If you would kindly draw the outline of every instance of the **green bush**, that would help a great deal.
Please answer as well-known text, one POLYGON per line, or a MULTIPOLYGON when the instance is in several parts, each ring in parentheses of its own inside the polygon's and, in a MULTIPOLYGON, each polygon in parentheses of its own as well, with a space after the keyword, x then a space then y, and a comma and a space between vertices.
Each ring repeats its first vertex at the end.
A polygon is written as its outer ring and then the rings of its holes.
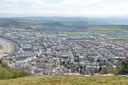
POLYGON ((4 68, 0 65, 0 79, 8 79, 13 77, 13 73, 9 72, 8 70, 4 68))
POLYGON ((104 74, 113 73, 111 74, 120 75, 128 75, 128 60, 125 60, 121 62, 120 65, 119 65, 115 68, 106 68, 102 69, 101 73, 104 74))
POLYGON ((128 60, 124 60, 121 64, 120 66, 119 73, 119 74, 124 75, 128 74, 128 60))

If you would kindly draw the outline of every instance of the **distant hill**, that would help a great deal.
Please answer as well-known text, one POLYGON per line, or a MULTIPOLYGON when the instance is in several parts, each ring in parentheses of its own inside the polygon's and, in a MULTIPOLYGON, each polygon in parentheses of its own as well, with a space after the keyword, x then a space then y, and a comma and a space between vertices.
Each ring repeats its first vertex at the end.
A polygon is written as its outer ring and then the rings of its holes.
POLYGON ((46 22, 46 20, 51 21, 49 20, 58 21, 60 22, 61 21, 66 21, 70 22, 77 21, 82 21, 87 23, 90 24, 105 25, 128 25, 128 17, 25 17, 24 20, 26 18, 27 19, 39 21, 45 20, 46 22))
POLYGON ((46 31, 59 32, 65 32, 63 31, 70 32, 84 32, 90 30, 114 30, 112 31, 116 30, 120 31, 121 30, 128 30, 128 19, 122 18, 95 18, 79 17, 25 17, 17 18, 13 17, 15 18, 0 18, 0 27, 9 28, 15 27, 16 28, 20 28, 31 29, 37 31, 44 31, 42 32, 46 31))
POLYGON ((24 27, 26 25, 37 25, 37 23, 31 20, 17 19, 0 19, 0 27, 24 27))

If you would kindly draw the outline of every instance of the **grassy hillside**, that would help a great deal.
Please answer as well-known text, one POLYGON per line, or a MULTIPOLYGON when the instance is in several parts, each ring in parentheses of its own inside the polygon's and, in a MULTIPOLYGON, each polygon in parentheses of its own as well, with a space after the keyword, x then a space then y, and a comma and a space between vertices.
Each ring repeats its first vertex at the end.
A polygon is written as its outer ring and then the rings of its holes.
POLYGON ((55 76, 31 76, 20 78, 8 80, 2 80, 0 81, 0 85, 128 85, 128 77, 124 76, 93 76, 89 77, 83 76, 70 76, 59 75, 55 76))
MULTIPOLYGON (((3 79, 8 79, 22 77, 28 75, 26 72, 22 71, 17 71, 10 68, 6 63, 1 60, 0 61, 0 80, 3 79)), ((0 83, 0 85, 1 85, 1 84, 0 83)))

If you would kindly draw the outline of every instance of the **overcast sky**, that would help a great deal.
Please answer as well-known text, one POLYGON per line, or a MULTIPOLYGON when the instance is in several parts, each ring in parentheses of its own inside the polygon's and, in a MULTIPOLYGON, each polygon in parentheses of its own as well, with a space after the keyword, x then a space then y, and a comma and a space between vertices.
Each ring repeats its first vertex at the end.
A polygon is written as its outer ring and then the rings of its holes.
POLYGON ((113 16, 127 16, 128 14, 128 0, 0 0, 0 16, 92 16, 104 17, 113 16))

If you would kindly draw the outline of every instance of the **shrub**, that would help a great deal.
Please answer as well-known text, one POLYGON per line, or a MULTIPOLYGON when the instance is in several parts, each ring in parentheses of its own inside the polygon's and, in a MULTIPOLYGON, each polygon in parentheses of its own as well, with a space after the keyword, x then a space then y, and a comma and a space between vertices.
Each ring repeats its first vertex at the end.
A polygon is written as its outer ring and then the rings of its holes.
POLYGON ((128 60, 124 60, 121 64, 119 70, 119 74, 124 75, 128 74, 128 60))

